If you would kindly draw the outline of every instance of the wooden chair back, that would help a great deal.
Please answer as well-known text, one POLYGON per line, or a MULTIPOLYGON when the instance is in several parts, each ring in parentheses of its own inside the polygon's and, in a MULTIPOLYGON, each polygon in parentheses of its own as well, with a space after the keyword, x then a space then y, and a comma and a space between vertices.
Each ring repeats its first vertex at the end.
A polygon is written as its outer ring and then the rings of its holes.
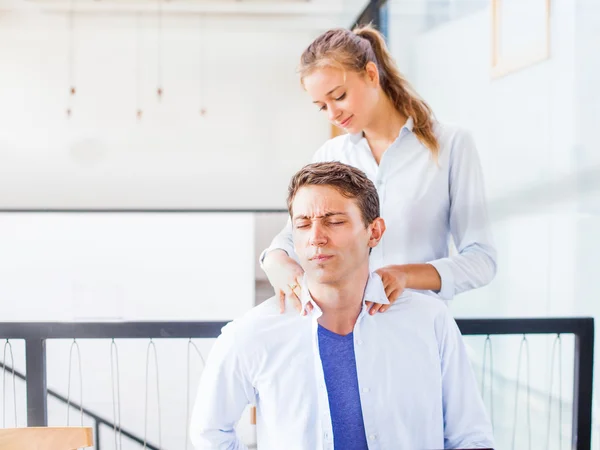
POLYGON ((92 428, 88 427, 29 427, 25 428, 18 428, 0 429, 0 449, 5 450, 76 450, 93 446, 93 437, 92 428))

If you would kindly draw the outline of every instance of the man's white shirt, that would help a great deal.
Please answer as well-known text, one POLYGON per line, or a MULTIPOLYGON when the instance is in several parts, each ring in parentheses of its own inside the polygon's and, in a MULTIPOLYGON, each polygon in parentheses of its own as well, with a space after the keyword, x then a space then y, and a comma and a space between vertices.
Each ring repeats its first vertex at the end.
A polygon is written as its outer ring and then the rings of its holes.
MULTIPOLYGON (((364 425, 370 450, 404 449, 493 448, 492 431, 458 327, 444 303, 427 295, 407 291, 384 313, 368 314, 365 301, 388 303, 380 276, 372 273, 366 287, 362 309, 353 331, 356 365, 364 425)), ((273 297, 226 326, 212 349, 202 376, 190 427, 190 435, 196 449, 246 449, 235 433, 235 426, 247 404, 257 405, 257 442, 261 450, 305 450, 334 449, 334 444, 328 398, 319 351, 317 331, 321 310, 312 299, 304 283, 302 299, 303 307, 310 301, 315 309, 303 318, 289 303, 284 314, 279 313, 279 300, 273 297)))

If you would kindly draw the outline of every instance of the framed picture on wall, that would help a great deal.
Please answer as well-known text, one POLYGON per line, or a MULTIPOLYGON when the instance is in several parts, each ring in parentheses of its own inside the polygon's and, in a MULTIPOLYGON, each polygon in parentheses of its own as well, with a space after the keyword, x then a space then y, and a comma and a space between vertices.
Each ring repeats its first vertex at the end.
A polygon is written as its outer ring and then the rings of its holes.
POLYGON ((491 4, 492 12, 492 51, 491 72, 493 78, 500 77, 548 59, 550 55, 550 0, 492 0, 491 4))

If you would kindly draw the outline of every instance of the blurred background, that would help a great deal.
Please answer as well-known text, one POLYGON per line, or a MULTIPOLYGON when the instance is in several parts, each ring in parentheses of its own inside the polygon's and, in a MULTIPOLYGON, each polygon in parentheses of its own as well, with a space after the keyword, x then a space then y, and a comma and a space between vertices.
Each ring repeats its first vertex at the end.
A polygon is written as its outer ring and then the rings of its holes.
MULTIPOLYGON (((274 293, 258 264, 258 256, 285 222, 286 183, 333 132, 302 89, 296 70, 301 52, 317 35, 330 28, 372 22, 383 32, 400 69, 443 122, 457 123, 473 132, 481 158, 498 257, 498 274, 490 286, 457 296, 449 305, 457 318, 600 317, 597 280, 600 269, 600 151, 596 140, 600 124, 600 3, 591 0, 2 0, 0 4, 0 322, 226 321, 236 318, 274 293)), ((119 340, 121 400, 116 399, 111 340, 60 340, 47 343, 47 387, 116 424, 118 406, 121 425, 139 438, 166 449, 192 448, 186 438, 187 408, 213 340, 200 338, 190 359, 190 340, 156 340, 156 367, 150 356, 148 340, 119 340)), ((550 334, 527 338, 530 350, 521 352, 523 336, 493 337, 493 363, 490 369, 490 339, 466 336, 487 407, 493 413, 498 449, 571 449, 574 372, 574 338, 550 334)), ((27 425, 26 384, 6 372, 3 377, 2 426, 27 425)), ((17 338, 4 344, 3 363, 25 374, 25 343, 17 338)), ((133 439, 118 439, 111 425, 101 428, 103 449, 141 449, 133 439)), ((48 401, 48 424, 66 425, 68 406, 52 397, 48 401)), ((600 449, 599 409, 594 394, 591 448, 600 449)), ((249 445, 257 445, 248 416, 240 421, 240 431, 249 445)), ((69 422, 79 424, 79 410, 71 408, 69 422)), ((94 423, 94 418, 85 414, 84 424, 94 423)))

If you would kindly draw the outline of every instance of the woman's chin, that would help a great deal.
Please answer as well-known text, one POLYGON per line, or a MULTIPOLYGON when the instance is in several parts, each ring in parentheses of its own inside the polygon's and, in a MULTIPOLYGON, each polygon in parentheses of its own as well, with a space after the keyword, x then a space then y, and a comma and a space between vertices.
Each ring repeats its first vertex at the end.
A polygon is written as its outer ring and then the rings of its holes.
POLYGON ((352 126, 345 128, 344 129, 345 132, 349 134, 355 134, 360 132, 361 130, 358 128, 352 125, 352 126))

